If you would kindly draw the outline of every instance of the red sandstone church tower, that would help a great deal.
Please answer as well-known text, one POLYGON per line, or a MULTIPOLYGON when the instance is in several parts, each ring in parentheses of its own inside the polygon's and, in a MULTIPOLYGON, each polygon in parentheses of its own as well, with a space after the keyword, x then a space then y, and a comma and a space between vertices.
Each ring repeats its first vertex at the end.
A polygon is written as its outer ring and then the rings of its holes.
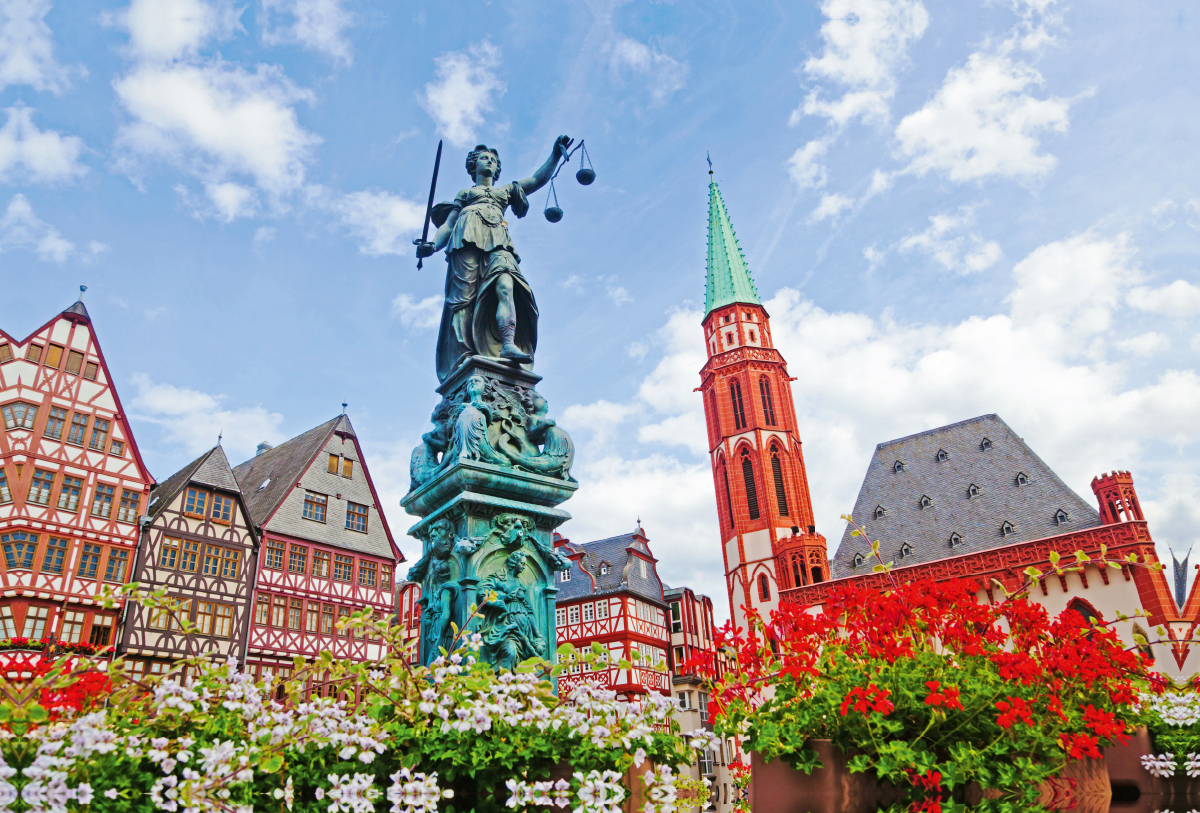
POLYGON ((705 317, 702 322, 709 359, 700 372, 723 548, 726 582, 734 624, 745 627, 745 607, 755 608, 766 617, 778 604, 780 591, 828 579, 826 540, 816 530, 786 363, 772 343, 769 316, 761 303, 711 171, 705 317))

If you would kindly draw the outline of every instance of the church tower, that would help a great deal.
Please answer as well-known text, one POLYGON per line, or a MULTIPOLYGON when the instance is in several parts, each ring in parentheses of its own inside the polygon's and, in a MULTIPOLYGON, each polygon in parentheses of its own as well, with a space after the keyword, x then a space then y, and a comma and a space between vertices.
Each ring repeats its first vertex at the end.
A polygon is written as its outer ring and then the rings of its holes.
POLYGON ((761 304, 720 193, 710 170, 708 247, 705 314, 702 322, 708 358, 700 373, 723 550, 726 582, 734 624, 746 628, 744 607, 756 608, 765 619, 778 605, 781 591, 825 580, 829 573, 825 540, 816 529, 785 359, 773 346, 769 316, 761 304))

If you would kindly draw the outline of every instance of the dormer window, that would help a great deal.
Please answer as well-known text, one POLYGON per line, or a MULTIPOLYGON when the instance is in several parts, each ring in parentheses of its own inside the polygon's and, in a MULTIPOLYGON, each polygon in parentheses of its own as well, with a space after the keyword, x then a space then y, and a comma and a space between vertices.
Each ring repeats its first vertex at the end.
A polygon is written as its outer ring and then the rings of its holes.
POLYGON ((949 542, 951 548, 955 548, 961 545, 963 541, 961 535, 956 532, 950 535, 949 542))
POLYGON ((610 571, 610 566, 607 562, 603 562, 600 566, 599 571, 600 575, 603 576, 608 575, 610 571))
POLYGON ((972 498, 978 496, 979 492, 979 488, 974 484, 970 484, 967 489, 967 497, 972 498))
POLYGON ((861 553, 856 553, 853 559, 853 564, 855 568, 859 567, 863 565, 865 560, 861 553))
POLYGON ((1000 531, 1002 536, 1006 537, 1015 533, 1015 529, 1012 523, 1006 521, 1002 525, 1000 531))
POLYGON ((939 463, 944 462, 949 459, 949 454, 943 449, 939 449, 936 455, 936 458, 939 463))
POLYGON ((560 575, 560 582, 567 582, 571 580, 571 572, 568 568, 568 570, 562 571, 560 575))
POLYGON ((914 554, 910 544, 904 543, 901 547, 899 554, 900 558, 902 559, 910 557, 914 554))
POLYGON ((1019 472, 1015 478, 1015 486, 1020 487, 1028 484, 1028 478, 1023 472, 1019 472))
POLYGON ((898 473, 904 471, 905 469, 904 463, 900 460, 896 460, 893 465, 893 469, 894 473, 898 473))
POLYGON ((873 515, 876 520, 882 519, 887 511, 881 506, 877 506, 874 510, 873 515))
POLYGON ((993 446, 992 442, 986 437, 981 440, 980 445, 980 449, 984 451, 988 450, 993 446))
POLYGON ((1060 508, 1055 512, 1055 520, 1056 524, 1061 525, 1070 521, 1068 513, 1064 510, 1060 508))
POLYGON ((927 496, 923 495, 919 501, 919 507, 922 509, 928 508, 932 506, 932 500, 927 496))

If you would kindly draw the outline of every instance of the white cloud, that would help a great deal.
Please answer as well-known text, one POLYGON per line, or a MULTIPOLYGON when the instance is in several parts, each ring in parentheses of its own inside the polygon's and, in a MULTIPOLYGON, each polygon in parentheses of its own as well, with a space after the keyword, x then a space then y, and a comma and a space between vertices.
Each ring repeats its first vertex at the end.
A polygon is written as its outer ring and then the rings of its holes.
POLYGON ((263 0, 264 23, 263 42, 268 45, 277 45, 293 43, 325 55, 344 65, 349 65, 352 60, 352 49, 344 33, 354 22, 354 16, 343 6, 343 0, 263 0), (277 14, 291 17, 291 25, 280 25, 273 17, 277 14))
POLYGON ((78 160, 85 146, 78 136, 65 136, 53 130, 39 130, 32 120, 33 110, 19 103, 5 110, 8 119, 0 130, 0 182, 11 181, 10 174, 20 166, 24 169, 20 176, 36 183, 51 183, 71 181, 85 174, 89 169, 78 160))
POLYGON ((1171 317, 1181 318, 1200 315, 1200 288, 1184 280, 1177 280, 1158 289, 1141 286, 1130 289, 1128 297, 1129 304, 1139 310, 1171 317))
POLYGON ((803 147, 798 148, 788 161, 789 172, 792 178, 801 189, 813 188, 818 189, 825 186, 827 179, 827 169, 819 160, 827 151, 829 144, 827 139, 818 139, 807 142, 803 147))
POLYGON ((418 235, 424 221, 425 207, 382 190, 365 190, 344 195, 325 203, 358 240, 360 253, 374 256, 391 255, 415 256, 411 238, 418 235))
POLYGON ((1200 199, 1190 199, 1185 205, 1186 210, 1192 215, 1187 222, 1187 226, 1200 231, 1200 199))
POLYGON ((793 124, 803 115, 823 116, 840 128, 858 117, 868 121, 886 121, 889 116, 889 106, 896 89, 895 73, 906 59, 909 45, 923 34, 928 24, 928 14, 919 0, 825 0, 820 8, 827 19, 820 29, 825 48, 822 54, 808 59, 803 66, 804 73, 815 80, 827 80, 848 90, 839 98, 825 99, 820 89, 813 90, 792 116, 793 124))
POLYGON ((204 184, 205 192, 215 212, 216 217, 225 222, 230 222, 239 217, 248 216, 257 212, 259 208, 258 198, 254 190, 241 184, 229 181, 204 184))
POLYGON ((618 284, 619 280, 614 274, 609 276, 599 276, 598 280, 605 285, 605 291, 607 296, 618 306, 629 303, 633 301, 626 288, 618 284))
POLYGON ((276 228, 268 226, 263 226, 255 229, 253 236, 253 243, 256 248, 260 248, 267 243, 273 241, 276 236, 276 228))
POLYGON ((823 195, 817 207, 810 216, 810 221, 820 221, 830 218, 835 218, 843 211, 853 206, 853 200, 837 193, 823 195))
POLYGON ((613 70, 618 73, 629 70, 646 78, 653 102, 660 103, 686 85, 686 78, 690 68, 687 62, 681 62, 651 46, 623 35, 618 35, 609 43, 610 63, 613 70))
POLYGON ((1148 332, 1141 335, 1117 341, 1115 346, 1123 352, 1139 357, 1148 357, 1165 351, 1170 348, 1170 338, 1160 332, 1148 332))
POLYGON ((1001 54, 973 53, 964 66, 951 69, 933 99, 900 122, 895 131, 901 153, 911 160, 906 171, 922 175, 932 171, 944 173, 953 181, 969 181, 988 177, 1033 178, 1049 172, 1057 162, 1054 156, 1040 152, 1040 136, 1046 131, 1066 132, 1070 100, 1059 98, 1038 99, 1026 91, 1045 82, 1035 68, 1001 54))
POLYGON ((0 90, 13 85, 28 85, 39 91, 49 91, 57 94, 68 86, 71 70, 57 63, 54 57, 54 46, 51 30, 44 19, 52 6, 51 0, 0 0, 0 90))
POLYGON ((105 21, 127 31, 130 36, 129 47, 132 55, 142 60, 168 61, 187 56, 194 56, 206 43, 228 39, 241 29, 240 18, 241 10, 234 7, 232 0, 133 0, 127 9, 104 16, 105 21))
POLYGON ((494 71, 500 65, 501 50, 486 39, 462 52, 449 52, 435 59, 435 80, 426 85, 418 100, 434 121, 439 131, 456 147, 472 147, 477 141, 476 130, 484 124, 484 114, 494 109, 494 97, 503 94, 507 88, 494 71))
POLYGON ((223 434, 223 445, 231 461, 248 458, 260 441, 278 443, 283 439, 280 429, 284 416, 259 407, 244 407, 232 409, 223 407, 224 395, 212 395, 196 390, 153 381, 147 374, 135 374, 132 380, 138 391, 130 403, 132 420, 159 426, 169 442, 180 445, 189 455, 196 456, 217 444, 218 434, 223 434))
POLYGON ((944 213, 930 217, 930 227, 923 232, 907 237, 899 243, 899 250, 921 249, 927 253, 946 269, 962 274, 976 273, 992 266, 1003 255, 1000 246, 994 241, 985 241, 978 232, 968 231, 975 223, 973 207, 963 207, 954 213, 944 213))
POLYGON ((409 330, 413 331, 437 329, 440 325, 443 308, 443 297, 439 295, 433 295, 419 300, 407 293, 401 293, 393 300, 391 309, 393 315, 398 317, 402 325, 409 330))
POLYGON ((135 177, 145 161, 161 160, 181 167, 201 180, 215 210, 224 218, 254 211, 249 205, 250 196, 226 185, 236 178, 249 180, 277 203, 304 184, 306 166, 320 138, 300 126, 293 104, 313 99, 311 92, 299 88, 277 68, 260 64, 253 73, 215 60, 201 64, 141 64, 113 83, 118 99, 133 119, 120 128, 117 138, 120 167, 135 177))
MULTIPOLYGON (((1200 377, 1195 369, 1170 370, 1132 381, 1124 353, 1109 357, 1105 340, 1125 340, 1124 292, 1141 278, 1128 239, 1089 232, 1039 247, 1015 265, 1007 311, 944 323, 904 324, 859 313, 826 311, 787 288, 764 303, 772 318, 772 335, 797 380, 793 390, 819 529, 836 548, 844 526, 836 517, 851 509, 875 443, 996 411, 1077 491, 1090 500, 1089 482, 1095 474, 1116 468, 1134 470, 1148 506, 1163 467, 1152 448, 1163 441, 1176 448, 1181 459, 1194 460, 1193 444, 1200 442, 1200 377)), ((699 312, 675 312, 656 336, 660 360, 628 403, 602 402, 601 440, 587 437, 597 423, 588 407, 570 407, 559 422, 581 439, 576 474, 582 489, 569 506, 576 519, 564 531, 580 541, 614 533, 613 504, 641 512, 667 582, 689 584, 712 595, 722 616, 727 610, 701 399, 692 391, 704 358, 699 312), (655 500, 689 501, 651 515, 655 500)), ((1189 541, 1151 513, 1151 529, 1161 546, 1189 541)), ((1200 505, 1200 484, 1194 483, 1184 496, 1200 505)))
POLYGON ((4 214, 0 219, 0 252, 18 249, 36 252, 41 260, 61 263, 76 252, 74 244, 64 238, 58 230, 36 216, 26 197, 17 193, 11 200, 4 214))
POLYGON ((1165 199, 1151 207, 1151 215, 1155 226, 1160 230, 1166 230, 1172 227, 1175 221, 1171 217, 1173 213, 1178 207, 1174 201, 1170 199, 1165 199))

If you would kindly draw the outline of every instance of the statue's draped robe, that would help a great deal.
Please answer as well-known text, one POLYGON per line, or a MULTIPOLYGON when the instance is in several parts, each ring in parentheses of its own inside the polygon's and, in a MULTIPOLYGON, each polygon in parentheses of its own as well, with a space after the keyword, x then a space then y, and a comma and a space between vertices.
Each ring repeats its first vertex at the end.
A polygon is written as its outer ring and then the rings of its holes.
POLYGON ((508 207, 519 219, 527 214, 530 205, 519 181, 497 187, 474 187, 460 192, 453 202, 437 204, 431 213, 434 224, 440 226, 453 210, 459 212, 447 246, 448 266, 445 289, 445 299, 436 352, 436 369, 439 381, 445 381, 464 356, 475 354, 498 358, 502 344, 496 321, 496 282, 501 273, 509 273, 513 282, 516 326, 515 345, 532 357, 536 349, 538 311, 531 287, 520 272, 519 258, 514 249, 503 217, 508 207))

